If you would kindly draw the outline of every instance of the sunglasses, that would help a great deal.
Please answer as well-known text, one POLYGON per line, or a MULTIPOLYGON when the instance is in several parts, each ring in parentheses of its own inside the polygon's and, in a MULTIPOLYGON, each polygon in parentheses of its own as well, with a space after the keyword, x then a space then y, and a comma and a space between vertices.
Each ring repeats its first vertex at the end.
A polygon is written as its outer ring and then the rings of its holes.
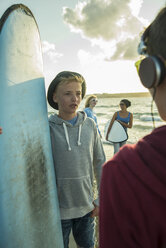
POLYGON ((96 99, 91 99, 91 102, 96 102, 97 104, 98 100, 96 99))
POLYGON ((122 106, 126 104, 122 103, 120 103, 121 106, 122 104, 122 106))
POLYGON ((139 44, 137 49, 138 53, 139 54, 140 54, 142 58, 135 62, 135 66, 137 70, 138 76, 139 74, 139 68, 141 63, 143 59, 145 59, 146 56, 148 56, 147 51, 147 46, 145 40, 144 42, 144 37, 142 34, 141 40, 139 44))
POLYGON ((141 63, 144 58, 145 60, 145 57, 135 62, 135 66, 138 74, 139 74, 139 68, 141 63))

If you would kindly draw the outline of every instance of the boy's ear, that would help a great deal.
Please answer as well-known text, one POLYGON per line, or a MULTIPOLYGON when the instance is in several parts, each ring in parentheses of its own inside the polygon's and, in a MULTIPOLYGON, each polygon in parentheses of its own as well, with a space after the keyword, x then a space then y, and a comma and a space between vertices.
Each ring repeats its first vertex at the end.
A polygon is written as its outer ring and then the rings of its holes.
POLYGON ((53 100, 56 104, 57 103, 57 99, 55 91, 53 94, 53 100))

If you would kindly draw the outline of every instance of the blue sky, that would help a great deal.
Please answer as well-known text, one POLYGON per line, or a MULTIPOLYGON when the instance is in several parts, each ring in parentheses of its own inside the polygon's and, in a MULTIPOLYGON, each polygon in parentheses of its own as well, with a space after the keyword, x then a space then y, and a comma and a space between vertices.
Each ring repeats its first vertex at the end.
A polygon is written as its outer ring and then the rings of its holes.
POLYGON ((134 66, 134 62, 139 58, 137 54, 137 46, 140 37, 140 33, 153 19, 161 8, 165 6, 166 0, 74 0, 22 0, 21 2, 16 0, 0 0, 0 16, 9 7, 13 4, 21 3, 29 7, 34 15, 39 27, 43 50, 44 72, 46 88, 57 73, 63 70, 71 70, 79 72, 85 77, 87 84, 87 93, 98 93, 139 92, 146 91, 141 85, 134 66))

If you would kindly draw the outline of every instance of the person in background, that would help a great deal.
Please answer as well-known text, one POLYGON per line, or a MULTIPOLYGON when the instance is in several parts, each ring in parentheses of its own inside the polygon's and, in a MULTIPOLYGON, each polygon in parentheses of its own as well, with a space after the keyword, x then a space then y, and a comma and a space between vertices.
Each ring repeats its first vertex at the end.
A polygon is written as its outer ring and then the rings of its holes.
MULTIPOLYGON (((119 104, 121 109, 120 111, 115 112, 113 116, 107 131, 106 140, 108 140, 108 135, 110 131, 115 120, 116 120, 123 126, 127 133, 127 128, 132 128, 133 122, 133 114, 127 111, 127 108, 131 106, 131 102, 130 101, 126 99, 122 99, 119 104)), ((122 141, 124 142, 114 143, 113 142, 114 150, 114 154, 118 152, 121 147, 125 144, 126 144, 126 141, 122 141)))
POLYGON ((49 120, 53 158, 54 163, 58 194, 62 228, 64 244, 64 248, 68 248, 69 242, 69 236, 72 230, 74 238, 78 247, 85 247, 94 248, 94 217, 98 215, 99 210, 98 203, 98 199, 94 199, 93 190, 94 180, 93 175, 95 174, 98 190, 100 180, 102 165, 105 161, 105 156, 101 140, 94 122, 92 119, 88 118, 84 112, 77 111, 81 101, 85 94, 86 86, 85 80, 79 73, 67 71, 63 71, 58 74, 51 83, 48 89, 47 96, 48 101, 51 107, 59 111, 58 113, 50 116, 49 120))
POLYGON ((96 105, 98 101, 97 96, 95 95, 92 95, 88 96, 88 97, 85 102, 85 106, 84 111, 87 115, 87 116, 91 118, 95 121, 97 129, 101 138, 102 138, 102 136, 98 126, 97 117, 94 111, 93 110, 96 105))
POLYGON ((2 127, 0 127, 0 134, 2 134, 2 127))
MULTIPOLYGON (((117 247, 130 248, 134 248, 138 247, 143 248, 166 248, 166 124, 155 129, 148 135, 144 137, 135 144, 123 146, 119 152, 114 157, 104 164, 103 169, 101 182, 100 195, 100 248, 113 248, 117 247)), ((139 54, 144 55, 143 59, 136 63, 138 70, 139 76, 143 85, 149 90, 152 96, 152 104, 154 100, 161 118, 166 121, 166 30, 166 8, 164 7, 158 14, 154 20, 145 30, 142 36, 138 49, 139 54)))

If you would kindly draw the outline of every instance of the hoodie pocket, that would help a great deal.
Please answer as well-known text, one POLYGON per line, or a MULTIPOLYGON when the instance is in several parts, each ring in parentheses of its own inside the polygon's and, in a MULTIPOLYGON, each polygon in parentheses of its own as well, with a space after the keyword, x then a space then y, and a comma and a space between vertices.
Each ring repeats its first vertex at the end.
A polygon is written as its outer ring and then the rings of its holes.
POLYGON ((90 176, 88 176, 90 175, 79 178, 69 178, 57 179, 58 192, 59 204, 61 208, 66 208, 64 209, 79 207, 84 207, 92 203, 93 201, 93 188, 90 176))

